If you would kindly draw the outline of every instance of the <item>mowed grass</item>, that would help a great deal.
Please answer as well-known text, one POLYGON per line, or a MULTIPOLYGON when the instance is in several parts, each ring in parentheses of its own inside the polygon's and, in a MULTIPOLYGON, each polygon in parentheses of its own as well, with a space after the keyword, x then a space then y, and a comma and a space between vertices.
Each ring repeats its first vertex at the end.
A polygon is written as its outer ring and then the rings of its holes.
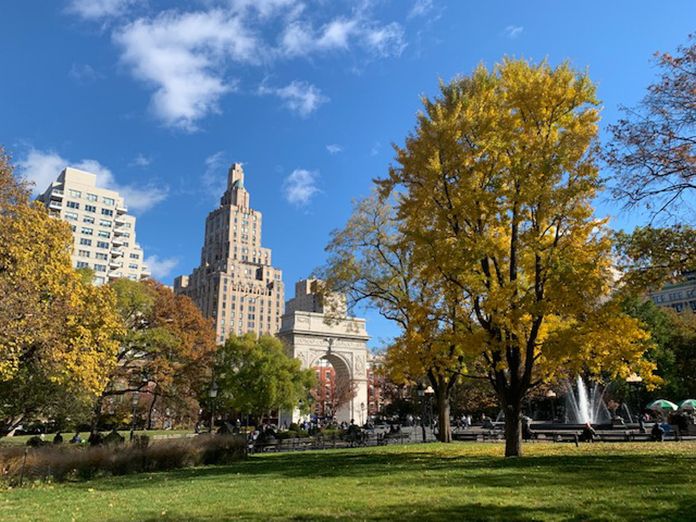
POLYGON ((34 520, 155 520, 204 521, 244 519, 259 520, 610 520, 696 520, 696 443, 585 444, 577 448, 571 444, 534 443, 525 445, 525 458, 502 459, 503 445, 494 443, 451 443, 258 455, 236 465, 200 468, 161 473, 99 479, 89 482, 36 486, 0 492, 0 519, 9 521, 34 520))

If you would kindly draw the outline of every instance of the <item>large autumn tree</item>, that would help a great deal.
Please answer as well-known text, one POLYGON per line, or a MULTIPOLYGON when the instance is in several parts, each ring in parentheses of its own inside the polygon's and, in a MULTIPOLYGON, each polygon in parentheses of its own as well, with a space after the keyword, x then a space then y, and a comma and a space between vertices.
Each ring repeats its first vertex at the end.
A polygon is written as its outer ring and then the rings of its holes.
POLYGON ((43 205, 31 201, 29 187, 14 177, 9 159, 0 149, 0 397, 0 434, 8 433, 22 422, 48 415, 62 403, 71 402, 76 408, 90 403, 103 387, 114 364, 121 327, 115 308, 115 295, 108 287, 95 287, 71 266, 72 235, 69 226, 64 222, 51 218, 43 205))
POLYGON ((610 127, 611 136, 604 148, 604 158, 614 172, 612 191, 615 198, 629 209, 647 209, 652 219, 649 225, 636 228, 633 232, 619 234, 619 249, 628 276, 625 281, 638 292, 657 287, 663 283, 683 279, 684 273, 696 271, 696 232, 693 228, 693 198, 696 187, 696 36, 690 35, 688 44, 678 48, 676 54, 658 53, 657 58, 659 77, 649 88, 644 98, 636 107, 623 108, 623 117, 610 127))
POLYGON ((330 243, 325 247, 330 256, 321 274, 329 290, 346 294, 351 304, 366 303, 376 308, 382 316, 398 325, 402 333, 387 350, 387 367, 392 379, 399 384, 411 384, 426 378, 435 391, 439 425, 438 438, 444 442, 451 442, 450 413, 450 397, 458 379, 466 370, 467 358, 459 347, 463 329, 472 327, 464 311, 458 289, 439 273, 428 270, 414 258, 414 246, 399 229, 399 220, 392 202, 373 196, 356 203, 351 217, 342 229, 334 231, 330 243), (460 334, 459 342, 454 340, 454 333, 460 334))
POLYGON ((588 77, 563 64, 555 68, 544 62, 536 66, 525 61, 505 60, 491 71, 481 66, 471 75, 441 86, 440 97, 425 100, 415 131, 408 137, 404 147, 397 148, 396 165, 380 183, 383 195, 398 194, 398 214, 403 232, 412 243, 416 262, 458 288, 464 326, 470 318, 479 327, 458 329, 459 349, 484 358, 486 375, 505 413, 506 456, 522 455, 520 421, 522 400, 530 390, 553 378, 561 370, 619 377, 633 370, 648 372, 650 366, 643 361, 645 332, 609 298, 612 284, 611 245, 603 221, 594 218, 591 203, 600 188, 594 150, 599 118, 594 86, 588 77))
POLYGON ((189 298, 175 295, 172 290, 154 281, 136 282, 121 278, 110 285, 117 296, 117 308, 125 328, 124 334, 119 338, 120 344, 115 364, 97 402, 94 421, 95 425, 105 403, 133 393, 140 393, 149 421, 156 405, 160 403, 160 410, 168 408, 176 412, 183 410, 198 411, 197 398, 210 383, 215 342, 212 325, 189 298))

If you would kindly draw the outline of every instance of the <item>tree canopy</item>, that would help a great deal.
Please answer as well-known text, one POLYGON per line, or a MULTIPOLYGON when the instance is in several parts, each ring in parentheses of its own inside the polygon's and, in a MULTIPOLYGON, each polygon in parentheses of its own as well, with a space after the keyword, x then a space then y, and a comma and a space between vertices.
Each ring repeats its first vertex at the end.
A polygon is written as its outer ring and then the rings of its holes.
POLYGON ((423 274, 447 282, 446 288, 456 288, 463 312, 457 316, 458 327, 453 336, 461 350, 484 357, 487 377, 506 412, 506 455, 521 454, 519 420, 521 401, 529 389, 555 377, 561 369, 620 377, 639 370, 649 379, 651 366, 642 357, 646 335, 637 320, 626 316, 610 297, 613 279, 610 237, 603 221, 594 218, 591 203, 601 186, 594 152, 599 118, 595 88, 586 74, 576 72, 567 63, 554 68, 545 62, 534 66, 526 61, 506 60, 491 71, 481 66, 471 75, 441 86, 441 96, 433 100, 426 99, 415 130, 397 150, 396 165, 380 183, 382 196, 394 194, 398 196, 397 215, 423 274))
POLYGON ((239 413, 262 416, 273 410, 292 410, 298 406, 300 400, 306 401, 312 388, 317 384, 314 371, 310 369, 302 370, 300 361, 287 356, 282 342, 274 336, 264 335, 257 337, 250 333, 240 337, 231 337, 218 349, 215 367, 215 381, 218 385, 219 393, 217 401, 222 409, 232 409, 239 413))

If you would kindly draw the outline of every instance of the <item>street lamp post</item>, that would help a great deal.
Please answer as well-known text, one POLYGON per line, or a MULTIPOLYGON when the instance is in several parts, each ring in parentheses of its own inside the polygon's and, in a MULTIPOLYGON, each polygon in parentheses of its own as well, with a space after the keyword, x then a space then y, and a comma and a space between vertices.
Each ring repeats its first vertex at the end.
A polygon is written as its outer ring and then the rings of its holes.
POLYGON ((555 406, 555 400, 557 396, 557 394, 551 389, 550 389, 546 392, 546 396, 549 400, 550 398, 551 406, 552 418, 552 422, 555 422, 556 417, 555 406))
POLYGON ((210 399, 211 411, 209 429, 209 433, 212 433, 215 416, 215 400, 218 394, 218 386, 215 380, 213 380, 211 385, 208 391, 208 395, 210 399))
POLYGON ((364 402, 361 402, 360 406, 361 414, 360 421, 362 427, 365 423, 364 418, 365 409, 366 407, 364 402))
POLYGON ((636 409, 636 420, 638 420, 640 416, 641 412, 639 394, 639 389, 643 379, 638 375, 634 372, 626 378, 626 382, 634 391, 634 397, 636 409))
POLYGON ((434 389, 429 384, 424 391, 426 399, 428 420, 428 426, 430 427, 431 433, 433 432, 434 424, 432 403, 434 394, 434 389))
POLYGON ((424 420, 425 414, 425 402, 424 398, 425 392, 423 385, 419 383, 417 390, 417 395, 421 404, 421 410, 420 421, 422 432, 422 442, 425 443, 426 441, 425 418, 424 420))
POLYGON ((139 391, 135 390, 131 398, 132 412, 132 420, 129 440, 133 442, 136 420, 136 413, 137 407, 139 403, 139 391))

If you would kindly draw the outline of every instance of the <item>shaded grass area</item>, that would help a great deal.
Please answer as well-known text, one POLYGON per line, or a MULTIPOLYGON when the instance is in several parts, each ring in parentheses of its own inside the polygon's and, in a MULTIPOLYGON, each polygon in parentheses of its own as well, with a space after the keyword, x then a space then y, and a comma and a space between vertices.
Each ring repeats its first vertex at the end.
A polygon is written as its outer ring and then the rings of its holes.
MULTIPOLYGON (((170 438, 186 436, 194 433, 193 430, 141 430, 133 432, 137 435, 146 435, 153 438, 170 438)), ((26 445, 26 441, 34 435, 19 435, 17 436, 0 438, 0 447, 5 446, 26 445)), ((74 432, 61 432, 64 439, 65 444, 74 436, 74 432)), ((130 431, 124 430, 118 431, 124 438, 128 439, 130 435, 130 431)), ((45 435, 45 442, 51 442, 55 434, 51 433, 45 435)), ((85 440, 89 437, 89 432, 81 432, 81 437, 85 440)), ((102 431, 103 435, 109 431, 102 431)))
POLYGON ((340 519, 409 520, 693 520, 696 516, 696 443, 632 444, 588 444, 577 448, 572 445, 544 443, 526 445, 524 458, 503 460, 501 444, 463 443, 447 445, 434 444, 260 455, 236 464, 57 485, 38 485, 33 488, 0 492, 0 512, 5 520, 148 520, 205 521, 242 519, 265 520, 335 520, 340 519))

